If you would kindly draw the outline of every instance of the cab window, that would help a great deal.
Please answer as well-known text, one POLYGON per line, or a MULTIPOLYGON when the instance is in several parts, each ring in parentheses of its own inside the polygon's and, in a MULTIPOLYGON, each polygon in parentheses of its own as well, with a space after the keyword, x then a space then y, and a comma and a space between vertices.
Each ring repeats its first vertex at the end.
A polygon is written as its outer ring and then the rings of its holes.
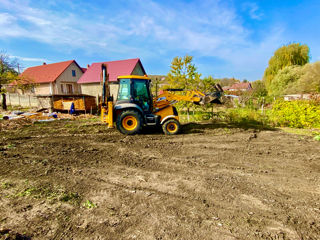
POLYGON ((149 94, 148 87, 146 80, 135 80, 134 83, 134 89, 133 93, 134 101, 138 103, 143 109, 145 111, 149 111, 150 109, 150 98, 149 94))
POLYGON ((147 87, 146 81, 142 80, 135 80, 134 85, 134 96, 135 100, 143 100, 141 101, 149 100, 148 88, 147 87))
POLYGON ((130 94, 131 96, 130 89, 130 79, 120 79, 120 83, 118 96, 117 99, 120 100, 126 100, 130 99, 130 94))

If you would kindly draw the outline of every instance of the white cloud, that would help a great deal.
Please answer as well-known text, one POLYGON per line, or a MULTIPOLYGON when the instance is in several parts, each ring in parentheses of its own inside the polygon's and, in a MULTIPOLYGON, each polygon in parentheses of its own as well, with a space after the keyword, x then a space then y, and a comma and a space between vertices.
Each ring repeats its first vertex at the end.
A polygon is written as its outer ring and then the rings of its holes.
MULTIPOLYGON (((85 3, 61 3, 51 0, 47 6, 55 6, 50 10, 45 4, 19 1, 0 0, 4 13, 0 13, 0 38, 5 39, 12 38, 29 39, 48 44, 64 53, 73 50, 80 50, 92 55, 102 55, 110 57, 109 55, 130 57, 137 56, 148 58, 171 55, 176 55, 175 52, 184 52, 193 55, 214 57, 226 61, 234 69, 241 69, 252 63, 261 69, 269 52, 278 42, 281 37, 281 32, 273 37, 266 37, 259 41, 250 40, 251 30, 245 28, 241 19, 238 15, 236 9, 231 6, 224 5, 224 1, 215 0, 204 0, 187 3, 178 1, 172 1, 169 6, 159 2, 138 0, 127 1, 123 0, 113 3, 117 6, 100 9, 93 4, 85 3), (122 7, 125 2, 126 7, 122 7)), ((257 4, 252 3, 244 5, 252 19, 260 19, 262 15, 257 4)), ((37 60, 29 57, 25 61, 37 60)), ((41 61, 46 59, 36 59, 41 61)))
POLYGON ((111 16, 107 19, 103 17, 99 18, 94 18, 63 12, 56 12, 45 9, 40 9, 21 3, 11 2, 4 0, 7 9, 13 9, 10 14, 3 16, 7 21, 11 20, 10 27, 5 27, 3 23, 0 26, 3 37, 10 36, 27 38, 54 45, 62 45, 74 48, 82 48, 89 51, 100 50, 100 48, 117 52, 123 52, 123 48, 127 50, 140 48, 144 41, 153 41, 165 46, 170 50, 177 48, 209 54, 223 42, 233 44, 231 43, 242 41, 245 36, 245 31, 241 25, 237 23, 234 11, 223 8, 214 0, 212 4, 208 1, 198 6, 198 4, 191 4, 179 11, 173 8, 169 8, 151 1, 146 2, 138 0, 135 2, 137 11, 131 11, 125 16, 120 15, 111 16), (197 13, 193 10, 198 7, 200 12, 197 13), (203 15, 202 12, 208 12, 203 15))
POLYGON ((53 62, 44 58, 36 58, 28 57, 14 56, 10 56, 10 58, 16 58, 23 61, 30 62, 44 62, 48 63, 53 62))
POLYGON ((15 22, 15 17, 11 15, 8 13, 0 13, 0 25, 11 24, 14 20, 15 22))
POLYGON ((256 20, 261 20, 263 16, 263 14, 260 10, 257 4, 258 3, 252 2, 247 2, 243 4, 243 6, 244 10, 248 11, 249 16, 253 19, 256 20))

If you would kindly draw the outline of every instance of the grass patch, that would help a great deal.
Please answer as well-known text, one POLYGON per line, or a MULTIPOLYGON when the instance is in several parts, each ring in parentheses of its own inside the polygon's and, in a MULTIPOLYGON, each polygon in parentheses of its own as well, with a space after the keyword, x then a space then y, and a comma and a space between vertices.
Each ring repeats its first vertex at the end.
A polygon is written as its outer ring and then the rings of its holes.
POLYGON ((314 137, 318 135, 320 135, 320 129, 311 129, 295 128, 284 127, 280 129, 283 130, 285 132, 294 134, 299 135, 314 137))
POLYGON ((70 192, 57 187, 45 186, 37 186, 29 185, 27 181, 26 183, 28 184, 23 190, 16 193, 14 197, 30 197, 34 199, 46 199, 52 201, 50 202, 54 202, 58 201, 72 204, 76 204, 79 205, 81 201, 81 198, 79 194, 74 192, 70 192))
POLYGON ((97 205, 89 200, 88 200, 84 202, 83 207, 87 208, 88 209, 96 208, 97 206, 97 205))
POLYGON ((80 200, 80 195, 79 197, 78 193, 68 192, 67 193, 63 193, 59 198, 60 201, 65 202, 76 202, 80 200))
MULTIPOLYGON (((215 125, 217 129, 217 127, 230 128, 257 129, 274 129, 271 122, 269 120, 268 112, 262 114, 260 110, 253 109, 247 108, 225 108, 225 109, 215 112, 195 111, 191 111, 192 115, 189 116, 191 122, 201 122, 207 120, 206 122, 215 125)), ((184 123, 188 122, 187 115, 185 111, 180 111, 180 122, 184 123)))
POLYGON ((6 149, 10 149, 15 147, 17 145, 13 144, 9 144, 5 146, 6 149))
POLYGON ((10 182, 3 182, 1 185, 2 188, 5 189, 9 189, 15 186, 14 185, 14 184, 10 182))
POLYGON ((18 111, 16 110, 26 112, 32 110, 32 108, 30 108, 19 106, 14 106, 8 105, 7 108, 8 111, 18 111))

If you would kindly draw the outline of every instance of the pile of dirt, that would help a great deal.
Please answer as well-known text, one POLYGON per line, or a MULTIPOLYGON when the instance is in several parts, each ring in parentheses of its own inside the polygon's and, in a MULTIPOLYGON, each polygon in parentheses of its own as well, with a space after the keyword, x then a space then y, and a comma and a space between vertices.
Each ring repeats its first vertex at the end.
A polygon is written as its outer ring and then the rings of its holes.
POLYGON ((38 113, 24 113, 11 118, 5 116, 4 119, 6 120, 0 120, 0 130, 2 131, 6 131, 19 129, 32 124, 36 122, 47 122, 59 120, 68 120, 93 119, 97 119, 97 116, 91 115, 89 114, 73 115, 61 113, 48 114, 38 113))
POLYGON ((4 120, 0 121, 0 131, 4 131, 15 130, 23 127, 29 125, 33 124, 33 120, 28 118, 17 118, 19 119, 8 120, 4 120))

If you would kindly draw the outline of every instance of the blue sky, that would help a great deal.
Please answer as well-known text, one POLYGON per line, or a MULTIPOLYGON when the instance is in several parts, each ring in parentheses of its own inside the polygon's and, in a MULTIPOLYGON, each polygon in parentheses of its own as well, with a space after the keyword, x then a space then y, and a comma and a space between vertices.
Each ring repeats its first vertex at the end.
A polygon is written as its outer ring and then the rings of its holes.
POLYGON ((18 59, 24 68, 41 64, 45 62, 50 63, 74 59, 82 66, 95 62, 133 58, 140 58, 148 74, 167 74, 173 57, 188 55, 194 56, 194 62, 202 76, 211 75, 216 78, 225 77, 253 80, 261 79, 269 59, 277 48, 285 44, 297 42, 308 44, 311 50, 312 62, 320 60, 320 32, 319 28, 320 16, 320 0, 299 1, 295 0, 261 0, 251 1, 229 0, 203 0, 199 1, 185 0, 168 0, 158 1, 136 0, 119 0, 115 1, 103 0, 81 1, 59 0, 43 0, 31 1, 0 0, 0 50, 18 59))

